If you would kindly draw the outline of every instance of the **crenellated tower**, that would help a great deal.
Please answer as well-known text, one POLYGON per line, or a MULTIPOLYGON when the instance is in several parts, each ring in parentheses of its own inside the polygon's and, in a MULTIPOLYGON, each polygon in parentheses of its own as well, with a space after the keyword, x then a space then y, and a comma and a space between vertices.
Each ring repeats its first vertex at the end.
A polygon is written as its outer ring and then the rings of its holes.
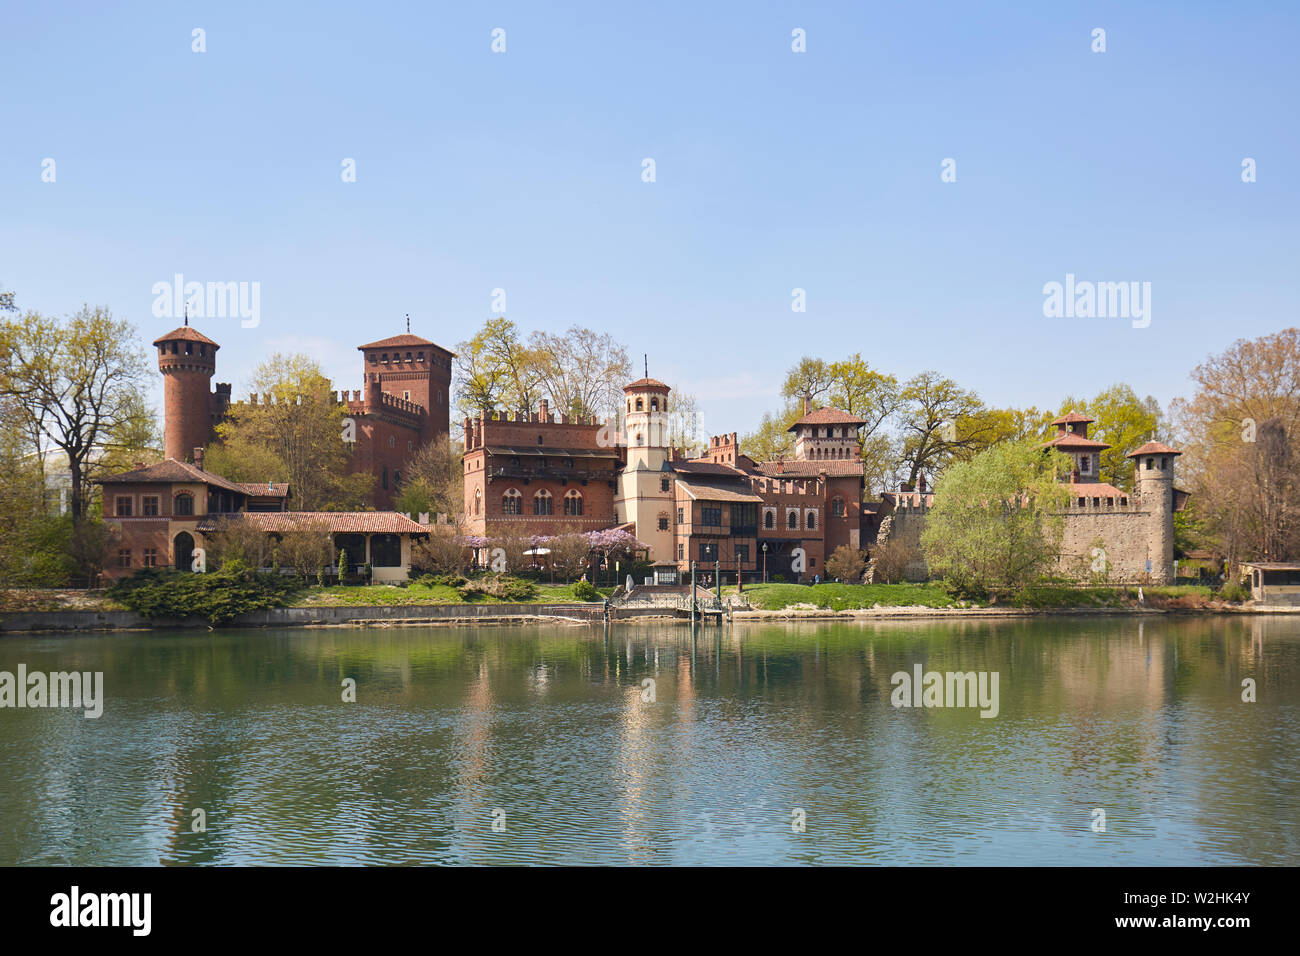
POLYGON ((212 392, 210 384, 215 371, 215 357, 220 345, 186 324, 152 342, 158 350, 158 367, 164 378, 164 453, 166 458, 182 461, 191 460, 195 449, 206 447, 209 443, 215 422, 225 410, 217 408, 223 396, 229 396, 229 386, 219 386, 217 394, 212 392))

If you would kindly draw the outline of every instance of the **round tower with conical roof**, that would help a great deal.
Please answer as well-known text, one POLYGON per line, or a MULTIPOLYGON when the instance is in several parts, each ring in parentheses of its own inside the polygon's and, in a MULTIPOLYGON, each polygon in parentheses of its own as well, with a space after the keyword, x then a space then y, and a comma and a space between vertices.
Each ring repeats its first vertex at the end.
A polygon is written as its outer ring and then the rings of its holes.
POLYGON ((164 378, 164 452, 166 458, 182 461, 192 460, 196 448, 204 448, 209 442, 212 429, 212 395, 210 383, 215 371, 215 357, 220 345, 186 324, 152 342, 158 350, 158 366, 164 378))

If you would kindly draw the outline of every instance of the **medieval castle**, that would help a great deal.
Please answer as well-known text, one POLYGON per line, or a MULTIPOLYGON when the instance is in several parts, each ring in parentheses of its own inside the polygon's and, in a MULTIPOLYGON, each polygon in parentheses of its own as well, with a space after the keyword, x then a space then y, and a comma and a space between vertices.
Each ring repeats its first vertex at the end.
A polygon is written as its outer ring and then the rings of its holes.
MULTIPOLYGON (((837 549, 901 541, 917 554, 908 575, 922 579, 927 573, 917 545, 934 493, 905 486, 866 504, 859 431, 865 421, 835 408, 810 409, 789 428, 795 437, 793 459, 759 462, 741 453, 735 433, 713 437, 703 454, 690 458, 668 443, 669 386, 647 376, 624 387, 623 426, 553 413, 544 399, 536 410, 512 415, 487 411, 463 421, 464 522, 466 534, 488 538, 507 529, 538 537, 619 527, 635 537, 652 560, 656 582, 678 582, 694 563, 728 580, 781 578, 806 581, 825 576, 825 559, 837 549)), ((107 565, 111 577, 143 567, 197 567, 217 518, 241 519, 273 535, 308 521, 327 529, 352 565, 370 564, 378 580, 405 578, 412 541, 429 529, 393 511, 406 461, 427 442, 448 442, 452 352, 409 332, 360 346, 365 389, 335 394, 352 424, 351 469, 375 476, 370 512, 304 514, 288 509, 293 490, 286 485, 234 483, 203 469, 204 450, 231 404, 230 384, 211 386, 219 345, 187 324, 154 341, 165 386, 165 461, 102 480, 105 517, 118 531, 107 565)), ((1097 455, 1110 446, 1087 437, 1089 419, 1072 413, 1053 422, 1059 432, 1047 443, 1074 461, 1060 570, 1083 578, 1102 570, 1109 580, 1167 582, 1173 579, 1173 515, 1188 497, 1173 486, 1176 450, 1154 441, 1128 453, 1138 466, 1132 495, 1099 480, 1097 455)))

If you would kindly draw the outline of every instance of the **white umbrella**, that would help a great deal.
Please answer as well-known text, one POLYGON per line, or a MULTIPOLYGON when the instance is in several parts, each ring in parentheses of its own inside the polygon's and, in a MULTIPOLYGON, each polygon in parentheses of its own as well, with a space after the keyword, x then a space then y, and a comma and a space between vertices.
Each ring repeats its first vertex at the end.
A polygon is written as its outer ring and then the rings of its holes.
POLYGON ((546 555, 551 553, 551 549, 539 547, 525 551, 524 555, 546 555))

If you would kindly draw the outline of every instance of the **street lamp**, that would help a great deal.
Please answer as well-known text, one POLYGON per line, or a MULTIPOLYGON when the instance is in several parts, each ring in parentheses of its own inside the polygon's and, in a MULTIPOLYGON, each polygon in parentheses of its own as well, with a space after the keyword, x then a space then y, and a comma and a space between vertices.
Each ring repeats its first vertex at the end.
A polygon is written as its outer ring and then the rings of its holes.
POLYGON ((768 544, 764 541, 761 546, 763 565, 763 572, 762 576, 764 585, 767 583, 766 570, 766 554, 768 550, 768 544))

